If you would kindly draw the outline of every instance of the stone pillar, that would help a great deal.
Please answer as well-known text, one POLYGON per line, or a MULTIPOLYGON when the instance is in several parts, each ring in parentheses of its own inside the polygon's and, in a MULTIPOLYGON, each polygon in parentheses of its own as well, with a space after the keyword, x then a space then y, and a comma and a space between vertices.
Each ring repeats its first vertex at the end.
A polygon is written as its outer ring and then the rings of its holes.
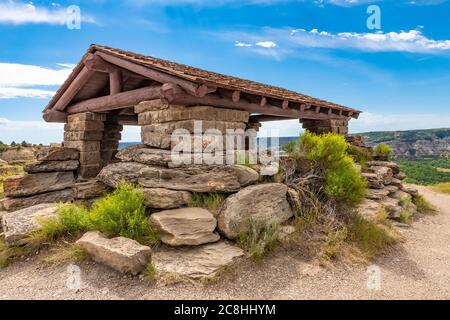
POLYGON ((116 121, 110 121, 108 118, 104 125, 103 138, 101 142, 101 152, 102 166, 108 165, 118 152, 119 142, 121 139, 121 131, 123 130, 123 126, 116 121))
POLYGON ((329 133, 336 133, 344 135, 348 135, 348 120, 337 120, 333 119, 325 120, 317 120, 303 119, 299 121, 302 123, 304 129, 306 129, 311 132, 318 134, 329 133))
POLYGON ((106 118, 106 114, 98 114, 87 112, 68 116, 68 122, 64 128, 64 147, 73 148, 80 150, 80 165, 78 175, 83 178, 91 178, 96 176, 100 171, 102 167, 101 148, 101 144, 103 137, 106 118))
MULTIPOLYGON (((172 134, 175 130, 180 129, 190 134, 194 140, 194 133, 202 134, 211 129, 218 130, 223 135, 223 140, 225 145, 227 130, 238 130, 244 133, 249 119, 249 113, 244 111, 235 110, 205 106, 194 106, 190 107, 175 105, 169 105, 158 99, 149 101, 142 102, 135 107, 135 111, 138 115, 138 124, 142 126, 141 133, 142 142, 149 147, 171 150, 177 145, 176 141, 172 141, 172 134), (197 127, 200 123, 201 127, 197 127)), ((212 141, 203 135, 202 145, 206 146, 212 141)), ((243 136, 241 141, 245 144, 243 136)))

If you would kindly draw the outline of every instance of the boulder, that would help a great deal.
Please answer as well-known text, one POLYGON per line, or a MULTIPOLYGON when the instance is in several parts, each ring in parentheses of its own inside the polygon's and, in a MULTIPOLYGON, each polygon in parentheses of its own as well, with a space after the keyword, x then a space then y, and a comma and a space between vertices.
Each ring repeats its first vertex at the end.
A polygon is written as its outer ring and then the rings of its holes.
POLYGON ((252 184, 258 181, 259 180, 259 176, 258 172, 249 167, 241 165, 233 165, 235 166, 231 166, 231 168, 234 172, 241 186, 244 187, 252 184))
POLYGON ((132 162, 119 162, 117 163, 113 163, 108 165, 101 170, 97 177, 98 180, 111 187, 115 187, 123 180, 124 180, 130 183, 137 183, 141 170, 147 168, 147 166, 143 164, 132 162))
POLYGON ((402 181, 406 179, 406 177, 407 177, 405 173, 400 172, 400 173, 394 175, 394 179, 395 178, 402 181))
POLYGON ((400 173, 400 168, 398 164, 394 162, 388 161, 369 161, 368 164, 370 166, 374 166, 387 167, 391 169, 394 175, 400 173))
POLYGON ((393 198, 394 199, 402 201, 407 200, 411 200, 411 195, 403 191, 399 190, 390 194, 389 197, 393 198))
POLYGON ((381 177, 378 175, 374 173, 362 173, 362 175, 368 182, 368 184, 369 188, 374 189, 383 189, 384 187, 383 181, 381 177))
POLYGON ((402 181, 395 178, 394 177, 390 183, 390 185, 396 186, 397 188, 402 189, 403 185, 402 181))
POLYGON ((156 226, 159 231, 160 237, 162 242, 168 245, 174 246, 191 245, 199 245, 218 241, 220 237, 215 231, 217 224, 217 222, 213 215, 207 210, 202 208, 184 208, 182 209, 168 210, 155 213, 150 216, 150 221, 156 226))
POLYGON ((227 198, 224 203, 218 216, 218 223, 219 229, 228 239, 236 239, 241 229, 245 227, 250 220, 263 220, 272 223, 282 223, 293 216, 293 212, 287 200, 287 186, 279 183, 269 183, 246 187, 237 193, 227 198))
POLYGON ((190 192, 186 191, 171 190, 162 188, 145 188, 144 191, 146 202, 146 206, 156 209, 171 209, 189 206, 192 204, 192 196, 190 192))
POLYGON ((6 243, 10 246, 14 246, 23 244, 26 237, 40 228, 39 220, 54 217, 56 217, 57 206, 53 204, 40 204, 28 208, 4 214, 2 218, 2 226, 6 243))
POLYGON ((409 194, 413 197, 415 197, 419 196, 419 192, 418 192, 417 188, 414 187, 409 185, 402 185, 400 189, 405 192, 409 194))
POLYGON ((241 171, 233 168, 233 166, 191 166, 181 168, 171 169, 155 167, 147 167, 141 170, 139 184, 147 188, 165 188, 173 190, 181 190, 195 192, 236 192, 242 187, 236 172, 241 171))
POLYGON ((180 280, 200 280, 211 279, 215 277, 224 269, 236 263, 238 259, 244 256, 244 251, 236 246, 230 244, 224 241, 194 247, 174 248, 163 249, 154 254, 153 261, 158 274, 162 277, 172 281, 180 280))
POLYGON ((399 218, 400 216, 400 214, 403 210, 401 206, 399 204, 399 200, 397 200, 389 197, 380 202, 381 204, 385 209, 389 216, 389 218, 399 218))
POLYGON ((392 193, 400 189, 396 186, 392 185, 389 185, 384 188, 390 192, 388 193, 392 193))
POLYGON ((389 195, 390 191, 385 188, 383 189, 369 189, 368 192, 367 199, 374 200, 382 200, 387 196, 389 195))
POLYGON ((107 238, 99 232, 95 231, 91 231, 84 234, 76 243, 82 247, 94 261, 104 264, 121 273, 130 273, 134 275, 141 273, 147 266, 151 260, 151 256, 152 252, 150 247, 144 246, 134 240, 122 237, 118 237, 110 239, 107 238))
POLYGON ((136 162, 148 165, 162 166, 167 167, 169 162, 171 162, 171 151, 152 148, 147 147, 143 145, 134 145, 121 150, 116 154, 116 158, 122 161, 127 162, 136 162))
POLYGON ((6 211, 14 211, 44 203, 67 202, 71 202, 74 198, 74 193, 72 188, 66 189, 40 194, 28 197, 14 198, 5 198, 0 201, 6 211))
POLYGON ((29 173, 51 172, 60 171, 74 171, 78 169, 79 165, 79 160, 68 160, 66 161, 39 161, 24 165, 24 170, 29 173))
POLYGON ((52 172, 48 173, 41 173, 20 175, 7 178, 4 182, 4 192, 7 197, 25 197, 52 191, 62 190, 71 187, 74 182, 74 176, 73 172, 52 172))
POLYGON ((102 182, 95 179, 84 181, 75 183, 72 188, 74 192, 74 197, 77 199, 90 199, 100 197, 104 195, 105 193, 109 191, 109 187, 102 182))
POLYGON ((384 185, 388 185, 392 182, 393 178, 393 174, 392 169, 388 167, 377 166, 373 166, 372 165, 371 170, 382 179, 384 185))
POLYGON ((291 188, 288 188, 287 195, 287 199, 292 208, 294 212, 299 212, 300 209, 301 211, 301 202, 299 193, 295 189, 291 188))
POLYGON ((59 161, 78 160, 79 158, 79 152, 77 149, 61 147, 51 147, 49 148, 43 148, 36 152, 36 157, 37 161, 59 161))
POLYGON ((377 217, 383 209, 383 207, 379 202, 373 201, 375 200, 366 199, 363 203, 358 206, 357 211, 361 216, 367 220, 371 221, 376 220, 377 217))

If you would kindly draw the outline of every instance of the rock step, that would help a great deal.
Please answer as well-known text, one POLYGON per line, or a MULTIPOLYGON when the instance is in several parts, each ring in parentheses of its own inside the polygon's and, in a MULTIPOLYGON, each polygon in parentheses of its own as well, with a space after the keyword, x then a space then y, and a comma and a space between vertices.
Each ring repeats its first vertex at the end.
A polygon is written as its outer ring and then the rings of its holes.
POLYGON ((69 202, 74 199, 74 192, 71 187, 66 189, 44 193, 28 197, 14 198, 5 198, 0 200, 0 204, 3 206, 6 211, 14 211, 44 203, 69 202))
POLYGON ((79 160, 67 160, 65 161, 39 161, 24 165, 24 170, 28 173, 54 172, 63 171, 74 171, 78 169, 79 165, 79 160))
POLYGON ((164 279, 175 281, 180 280, 188 280, 192 279, 197 280, 209 279, 213 278, 221 271, 225 268, 230 266, 237 262, 239 258, 244 256, 243 250, 226 242, 223 241, 214 243, 202 245, 197 247, 171 248, 167 248, 155 253, 153 257, 153 262, 157 271, 158 276, 164 279))
POLYGON ((208 210, 201 208, 184 208, 182 209, 168 210, 155 213, 150 216, 150 221, 159 229, 161 241, 166 244, 173 246, 194 245, 199 245, 218 241, 221 237, 214 231, 217 225, 217 221, 214 217, 208 210))
POLYGON ((150 247, 144 246, 134 240, 122 237, 118 237, 110 239, 106 238, 104 235, 97 231, 92 231, 84 234, 76 243, 82 247, 94 261, 104 264, 121 273, 130 273, 134 275, 141 273, 147 266, 151 260, 151 256, 152 252, 150 247))
POLYGON ((10 246, 21 245, 27 236, 40 229, 39 219, 51 218, 56 216, 57 206, 53 204, 40 204, 24 209, 7 213, 3 215, 1 221, 3 229, 5 241, 10 246))

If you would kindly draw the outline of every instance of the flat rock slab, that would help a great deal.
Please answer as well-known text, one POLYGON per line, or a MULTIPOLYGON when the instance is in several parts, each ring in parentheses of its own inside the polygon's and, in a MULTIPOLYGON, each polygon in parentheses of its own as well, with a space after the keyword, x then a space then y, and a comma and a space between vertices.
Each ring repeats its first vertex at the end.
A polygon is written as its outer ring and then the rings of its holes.
POLYGON ((174 209, 192 205, 192 194, 187 191, 182 191, 172 190, 161 188, 145 188, 144 191, 146 202, 146 206, 151 208, 158 209, 174 209))
POLYGON ((363 203, 358 206, 357 211, 362 217, 366 219, 371 221, 375 220, 380 213, 383 209, 383 206, 378 202, 373 200, 367 199, 363 202, 363 203))
POLYGON ((249 168, 242 166, 197 166, 174 168, 170 169, 154 167, 148 167, 142 170, 139 180, 139 184, 147 188, 165 188, 173 190, 181 190, 195 192, 236 192, 243 186, 256 182, 259 178, 257 172, 249 168))
POLYGON ((278 183, 269 183, 246 187, 237 193, 227 198, 222 207, 218 216, 218 223, 219 229, 227 238, 232 239, 237 238, 239 233, 246 225, 250 220, 257 221, 266 221, 270 223, 277 223, 281 224, 293 216, 293 212, 287 200, 287 193, 288 189, 286 185, 278 183))
POLYGON ((34 196, 18 198, 7 198, 0 200, 3 206, 6 211, 13 211, 45 203, 68 202, 72 201, 74 198, 74 193, 72 188, 66 189, 40 194, 34 196))
POLYGON ((385 188, 383 189, 369 189, 368 192, 367 198, 371 200, 382 200, 390 194, 390 191, 385 188))
POLYGON ((61 147, 51 147, 49 148, 44 148, 36 152, 36 157, 37 161, 57 161, 78 160, 79 158, 79 152, 77 149, 61 147))
POLYGON ((393 174, 397 174, 400 173, 400 168, 398 164, 394 162, 388 161, 369 161, 368 164, 370 166, 377 166, 386 167, 390 168, 393 172, 393 174))
POLYGON ((362 173, 362 175, 368 182, 368 184, 369 188, 376 189, 383 189, 384 187, 383 178, 378 175, 374 173, 362 173))
POLYGON ((8 178, 4 181, 4 189, 6 197, 25 197, 52 191, 62 190, 72 186, 74 182, 74 176, 73 172, 51 172, 49 173, 40 173, 21 175, 15 176, 8 178))
POLYGON ((99 197, 103 196, 107 192, 108 192, 110 188, 102 182, 95 179, 84 181, 75 183, 73 186, 74 197, 77 199, 90 199, 99 197))
POLYGON ((168 210, 155 213, 150 216, 150 221, 159 229, 161 241, 166 244, 173 246, 194 245, 199 245, 218 241, 220 237, 215 231, 217 225, 217 221, 214 217, 208 210, 201 208, 184 208, 182 209, 168 210))
POLYGON ((158 275, 164 278, 172 280, 198 280, 214 278, 217 274, 225 268, 230 266, 237 262, 238 259, 244 256, 243 250, 226 242, 216 242, 218 243, 208 244, 196 247, 191 247, 167 249, 154 253, 153 260, 158 275))
POLYGON ((116 158, 122 161, 127 162, 136 162, 148 165, 152 165, 161 166, 167 167, 169 162, 171 162, 171 151, 167 150, 163 150, 159 149, 146 147, 145 145, 137 145, 122 149, 116 154, 116 158))
POLYGON ((24 165, 24 170, 29 173, 54 172, 61 171, 74 171, 78 169, 79 165, 79 160, 68 160, 66 161, 39 161, 24 165))
POLYGON ((41 204, 17 211, 7 213, 2 216, 2 225, 6 243, 11 246, 23 244, 24 239, 32 233, 40 229, 39 219, 43 219, 47 218, 56 217, 57 206, 53 204, 41 204))
POLYGON ((101 170, 97 177, 98 180, 111 187, 116 187, 123 179, 127 182, 132 183, 137 183, 140 175, 140 170, 147 168, 147 165, 142 164, 134 162, 121 162, 109 164, 101 170))
POLYGON ((151 248, 140 244, 134 240, 122 237, 118 237, 110 239, 107 238, 99 232, 95 231, 91 231, 84 234, 76 243, 84 249, 94 261, 104 264, 121 273, 130 273, 134 275, 141 273, 147 266, 151 260, 151 248))
POLYGON ((388 185, 392 182, 393 178, 393 173, 392 169, 388 167, 376 166, 372 166, 370 169, 376 174, 380 177, 383 182, 384 185, 388 185))

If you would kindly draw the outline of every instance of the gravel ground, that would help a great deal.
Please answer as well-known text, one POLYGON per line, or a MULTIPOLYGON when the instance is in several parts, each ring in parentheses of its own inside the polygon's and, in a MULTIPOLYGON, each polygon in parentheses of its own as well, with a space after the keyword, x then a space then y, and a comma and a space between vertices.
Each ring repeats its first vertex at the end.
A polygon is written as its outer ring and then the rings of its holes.
POLYGON ((422 216, 415 221, 411 228, 401 229, 405 241, 377 259, 375 265, 380 268, 381 276, 378 290, 368 288, 367 283, 369 275, 366 266, 337 266, 332 270, 321 268, 313 263, 304 260, 298 252, 281 251, 265 260, 260 267, 245 263, 238 268, 234 276, 229 275, 216 284, 177 284, 171 285, 153 284, 139 277, 124 277, 100 265, 90 262, 81 263, 81 289, 76 291, 67 288, 66 282, 68 278, 67 265, 51 266, 40 261, 39 256, 23 261, 17 261, 7 268, 0 271, 0 299, 450 299, 450 196, 435 193, 425 188, 420 188, 425 197, 438 207, 442 213, 436 216, 422 216))

